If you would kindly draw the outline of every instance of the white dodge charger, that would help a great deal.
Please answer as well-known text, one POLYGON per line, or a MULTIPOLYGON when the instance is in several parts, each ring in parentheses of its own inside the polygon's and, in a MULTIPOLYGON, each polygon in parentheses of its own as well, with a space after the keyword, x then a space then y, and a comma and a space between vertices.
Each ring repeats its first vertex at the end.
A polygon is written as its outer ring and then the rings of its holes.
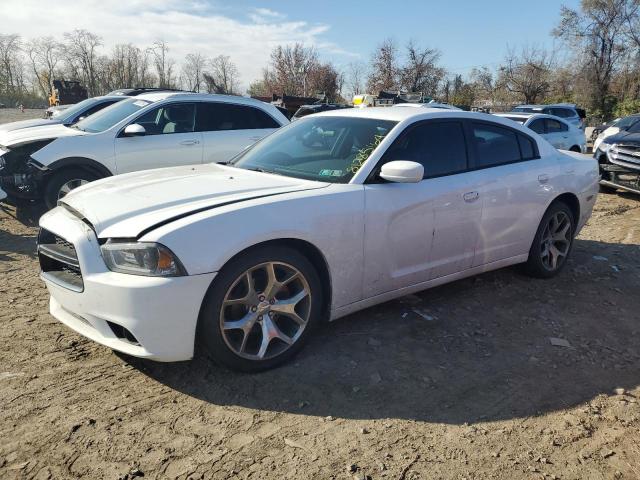
POLYGON ((598 165, 592 157, 558 151, 531 130, 495 116, 470 112, 392 107, 333 111, 310 116, 285 127, 241 153, 229 163, 188 166, 133 173, 98 181, 74 190, 40 220, 38 248, 42 276, 50 293, 50 313, 74 330, 113 349, 135 356, 164 361, 188 360, 198 351, 231 368, 252 372, 272 367, 293 356, 311 336, 317 324, 403 295, 490 270, 521 263, 532 276, 545 278, 555 275, 565 266, 574 238, 590 216, 598 189, 598 165))

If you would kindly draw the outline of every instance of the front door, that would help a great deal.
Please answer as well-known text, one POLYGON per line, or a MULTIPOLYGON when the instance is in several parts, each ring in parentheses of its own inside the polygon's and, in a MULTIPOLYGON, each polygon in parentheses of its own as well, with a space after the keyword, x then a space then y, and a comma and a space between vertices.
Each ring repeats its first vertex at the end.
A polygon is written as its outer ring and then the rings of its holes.
POLYGON ((421 182, 412 184, 387 183, 374 179, 365 186, 365 241, 364 294, 365 298, 419 283, 471 267, 476 243, 482 202, 474 195, 474 172, 468 172, 468 156, 462 121, 432 120, 411 125, 395 140, 381 159, 376 171, 385 163, 396 160, 407 160, 419 162, 425 167, 425 177, 421 182))
POLYGON ((115 152, 116 168, 118 174, 141 170, 202 163, 203 151, 202 133, 194 131, 195 119, 195 105, 191 103, 171 103, 154 109, 131 122, 142 125, 146 131, 145 136, 127 137, 121 132, 115 140, 115 152))

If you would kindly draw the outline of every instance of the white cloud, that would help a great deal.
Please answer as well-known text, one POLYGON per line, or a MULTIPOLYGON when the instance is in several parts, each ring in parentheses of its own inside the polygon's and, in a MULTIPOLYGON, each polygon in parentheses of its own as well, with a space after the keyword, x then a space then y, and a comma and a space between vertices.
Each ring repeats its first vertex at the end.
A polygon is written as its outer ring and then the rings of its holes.
POLYGON ((242 83, 245 87, 252 81, 260 76, 262 69, 268 62, 271 49, 277 45, 301 42, 308 46, 315 46, 321 53, 337 55, 351 55, 324 37, 330 29, 329 25, 311 23, 303 20, 291 20, 279 12, 264 8, 251 9, 242 16, 231 16, 231 8, 197 1, 141 0, 89 0, 56 2, 55 8, 44 7, 44 2, 37 0, 2 0, 0 4, 0 15, 5 33, 18 33, 26 39, 46 35, 62 38, 62 33, 76 29, 85 29, 100 35, 104 41, 104 49, 108 51, 116 43, 132 43, 141 47, 149 46, 157 39, 164 39, 170 47, 170 54, 179 64, 187 53, 199 52, 211 57, 221 54, 229 55, 239 68, 242 83))

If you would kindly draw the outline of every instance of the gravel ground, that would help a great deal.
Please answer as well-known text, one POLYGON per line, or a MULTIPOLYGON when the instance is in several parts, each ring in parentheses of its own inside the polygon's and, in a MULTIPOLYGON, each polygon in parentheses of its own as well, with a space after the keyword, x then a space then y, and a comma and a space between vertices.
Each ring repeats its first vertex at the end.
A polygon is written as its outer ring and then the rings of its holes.
POLYGON ((44 114, 44 110, 40 109, 27 109, 23 112, 17 109, 13 108, 4 108, 0 110, 0 124, 4 123, 17 121, 38 118, 42 118, 44 114))
POLYGON ((117 354, 70 331, 47 313, 48 294, 39 278, 34 252, 38 209, 0 208, 0 439, 0 479, 130 478, 337 479, 640 479, 640 198, 622 195, 600 195, 594 215, 577 240, 568 266, 556 280, 531 280, 512 268, 452 283, 354 314, 324 327, 292 364, 258 375, 232 373, 202 361, 168 364, 147 362, 117 354))

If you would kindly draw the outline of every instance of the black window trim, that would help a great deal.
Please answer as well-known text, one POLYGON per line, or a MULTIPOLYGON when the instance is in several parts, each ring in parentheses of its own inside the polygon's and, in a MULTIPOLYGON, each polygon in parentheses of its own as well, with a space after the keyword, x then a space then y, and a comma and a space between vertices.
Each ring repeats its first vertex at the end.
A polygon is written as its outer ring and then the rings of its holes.
POLYGON ((478 166, 478 155, 476 149, 475 142, 469 146, 469 150, 473 153, 469 156, 470 164, 470 168, 466 171, 474 171, 499 167, 512 164, 526 162, 539 159, 541 159, 537 141, 526 133, 501 123, 478 119, 464 118, 466 125, 467 123, 468 132, 467 139, 474 139, 472 124, 485 124, 509 130, 515 133, 521 158, 520 159, 493 165, 482 166, 478 166), (523 158, 522 148, 517 135, 521 135, 530 140, 533 144, 534 152, 534 156, 530 158, 523 158))
POLYGON ((465 126, 465 118, 461 117, 454 118, 448 117, 443 117, 417 121, 409 125, 402 131, 396 137, 382 154, 374 168, 371 171, 363 184, 390 183, 379 176, 382 166, 388 162, 383 162, 384 155, 392 148, 396 141, 400 140, 403 136, 409 134, 413 129, 426 124, 434 123, 438 124, 445 123, 457 123, 461 126, 464 139, 467 168, 461 171, 443 174, 427 176, 423 176, 421 181, 465 173, 470 171, 472 153, 470 150, 470 145, 467 128, 465 126))
MULTIPOLYGON (((237 102, 230 101, 212 100, 208 100, 200 99, 192 102, 198 104, 227 104, 241 107, 257 109, 265 114, 270 118, 278 125, 279 125, 276 129, 283 127, 285 125, 280 122, 270 114, 267 110, 255 105, 249 105, 237 102)), ((259 129, 248 129, 226 130, 215 130, 197 131, 200 133, 214 132, 227 131, 236 131, 259 130, 265 130, 268 128, 263 128, 259 129)), ((197 118, 197 104, 196 106, 196 120, 197 118)), ((195 130, 195 123, 194 128, 195 130)))

